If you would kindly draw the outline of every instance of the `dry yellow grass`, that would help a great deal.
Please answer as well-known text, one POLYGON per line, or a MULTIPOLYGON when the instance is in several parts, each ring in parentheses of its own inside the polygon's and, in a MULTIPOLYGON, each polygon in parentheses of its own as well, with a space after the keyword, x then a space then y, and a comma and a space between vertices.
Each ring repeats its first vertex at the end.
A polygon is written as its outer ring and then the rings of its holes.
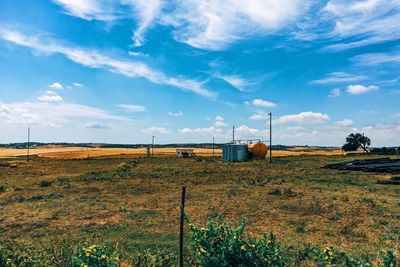
MULTIPOLYGON (((39 157, 49 158, 70 159, 94 158, 101 157, 111 157, 125 155, 135 157, 145 157, 147 153, 146 148, 98 148, 76 147, 53 146, 34 148, 30 150, 30 155, 36 155, 39 157)), ((273 156, 288 156, 311 155, 341 155, 342 151, 339 149, 325 150, 321 150, 317 148, 307 147, 298 147, 288 150, 273 150, 273 156)), ((5 158, 23 156, 27 154, 27 149, 1 148, 0 151, 0 158, 5 158)), ((176 148, 155 148, 154 152, 155 156, 174 156, 176 148)), ((194 148, 194 152, 199 156, 212 156, 212 149, 206 148, 194 148)), ((219 157, 222 153, 220 149, 215 149, 215 155, 219 157)))

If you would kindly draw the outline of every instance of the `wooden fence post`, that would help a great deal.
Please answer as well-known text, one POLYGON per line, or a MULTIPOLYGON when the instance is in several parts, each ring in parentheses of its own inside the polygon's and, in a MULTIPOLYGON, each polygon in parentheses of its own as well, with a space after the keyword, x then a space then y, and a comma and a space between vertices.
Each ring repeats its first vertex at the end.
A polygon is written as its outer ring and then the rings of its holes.
POLYGON ((180 223, 180 243, 179 266, 182 267, 183 267, 183 252, 184 246, 183 242, 184 230, 184 214, 185 202, 186 188, 184 185, 182 188, 181 202, 181 206, 180 223))

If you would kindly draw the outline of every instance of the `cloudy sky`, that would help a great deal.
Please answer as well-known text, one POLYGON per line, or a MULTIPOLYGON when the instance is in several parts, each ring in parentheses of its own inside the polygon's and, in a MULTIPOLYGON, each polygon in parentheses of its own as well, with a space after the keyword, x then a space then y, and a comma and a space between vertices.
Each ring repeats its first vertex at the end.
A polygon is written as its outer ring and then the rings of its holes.
POLYGON ((360 1, 338 0, 184 0, 1 0, 0 5, 0 143, 25 141, 27 126, 32 127, 32 140, 59 142, 149 143, 154 134, 158 143, 187 142, 210 142, 214 135, 218 143, 230 141, 232 124, 236 126, 238 138, 255 138, 268 139, 268 112, 273 113, 274 144, 342 145, 347 134, 357 131, 363 132, 372 139, 372 145, 399 145, 400 127, 400 0, 364 0, 360 1))

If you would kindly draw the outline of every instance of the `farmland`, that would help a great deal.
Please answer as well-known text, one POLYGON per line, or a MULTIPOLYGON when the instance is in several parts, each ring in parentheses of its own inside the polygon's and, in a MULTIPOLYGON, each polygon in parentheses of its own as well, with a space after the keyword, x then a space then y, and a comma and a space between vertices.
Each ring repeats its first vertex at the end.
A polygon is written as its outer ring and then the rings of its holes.
MULTIPOLYGON (((36 155, 39 157, 66 159, 78 159, 104 157, 122 157, 126 156, 132 158, 136 158, 145 157, 147 154, 147 148, 105 148, 101 147, 97 148, 82 147, 76 146, 44 146, 36 148, 30 150, 30 155, 36 155)), ((274 150, 274 156, 305 155, 341 155, 342 153, 341 149, 335 148, 324 149, 313 147, 295 147, 285 150, 274 150)), ((0 158, 5 158, 23 156, 27 154, 27 149, 5 148, 0 148, 0 158)), ((160 156, 174 156, 176 148, 155 148, 155 155, 160 156)), ((194 152, 199 156, 212 156, 212 148, 194 148, 194 152)), ((220 156, 222 152, 221 149, 215 149, 215 155, 220 156)))
POLYGON ((332 246, 353 254, 373 254, 388 248, 398 249, 398 236, 400 232, 400 187, 377 184, 377 179, 386 179, 390 175, 322 169, 325 164, 351 159, 353 157, 333 155, 329 156, 311 155, 276 157, 271 165, 268 161, 229 163, 207 157, 192 159, 177 159, 165 156, 152 159, 113 155, 112 157, 86 158, 34 157, 29 163, 20 158, 0 158, 0 186, 4 187, 0 195, 0 237, 13 242, 37 245, 45 243, 75 243, 85 239, 94 244, 105 241, 117 242, 122 250, 128 253, 148 249, 165 248, 176 252, 178 241, 179 196, 181 185, 188 187, 187 212, 195 224, 203 225, 207 219, 222 214, 227 221, 235 222, 243 218, 248 219, 248 233, 258 236, 262 233, 272 231, 286 245, 300 246, 304 244, 323 246, 332 246))

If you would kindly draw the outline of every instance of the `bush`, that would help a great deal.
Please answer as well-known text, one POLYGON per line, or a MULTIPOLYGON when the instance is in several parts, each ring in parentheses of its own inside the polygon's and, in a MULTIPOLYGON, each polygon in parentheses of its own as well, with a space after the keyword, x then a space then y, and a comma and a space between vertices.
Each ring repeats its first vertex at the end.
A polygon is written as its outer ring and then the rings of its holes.
POLYGON ((120 256, 118 252, 107 243, 100 245, 90 245, 84 244, 78 245, 77 250, 72 257, 72 266, 75 267, 119 267, 120 256))
POLYGON ((131 259, 132 266, 139 267, 145 267, 149 266, 156 267, 163 267, 176 266, 177 260, 177 255, 173 253, 162 250, 154 252, 147 250, 148 251, 139 252, 132 256, 131 259))
POLYGON ((34 250, 32 246, 24 246, 11 243, 11 244, 0 243, 0 267, 31 267, 42 266, 43 259, 43 255, 34 250))
POLYGON ((285 266, 285 256, 281 248, 281 244, 277 242, 273 234, 265 235, 260 239, 244 236, 244 232, 246 225, 245 221, 231 228, 227 223, 222 221, 222 217, 220 215, 216 221, 210 220, 207 224, 207 228, 202 228, 194 225, 187 219, 192 232, 191 240, 193 249, 195 253, 195 257, 201 266, 212 266, 216 267, 231 266, 285 266))
POLYGON ((51 186, 52 182, 53 181, 42 180, 41 182, 40 180, 39 186, 42 187, 47 187, 51 186))

